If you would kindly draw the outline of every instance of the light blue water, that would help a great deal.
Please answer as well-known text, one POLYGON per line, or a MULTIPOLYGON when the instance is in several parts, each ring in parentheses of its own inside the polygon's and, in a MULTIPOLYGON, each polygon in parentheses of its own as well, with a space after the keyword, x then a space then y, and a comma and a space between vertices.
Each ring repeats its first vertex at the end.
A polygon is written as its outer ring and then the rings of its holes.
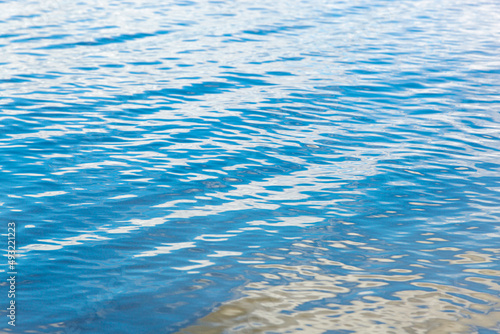
MULTIPOLYGON (((7 283, 2 278, 0 331, 16 333, 478 333, 500 333, 500 23, 500 2, 485 0, 224 1, 19 1, 0 1, 0 137, 1 219, 6 237, 8 221, 16 222, 18 252, 15 329, 6 323, 7 283)), ((7 278, 7 258, 2 267, 7 278)))

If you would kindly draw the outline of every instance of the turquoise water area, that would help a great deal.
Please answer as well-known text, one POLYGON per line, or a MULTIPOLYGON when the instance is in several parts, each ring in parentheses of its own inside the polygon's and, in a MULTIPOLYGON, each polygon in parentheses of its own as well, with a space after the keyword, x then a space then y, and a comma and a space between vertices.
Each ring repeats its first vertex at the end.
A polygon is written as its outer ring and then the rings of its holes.
POLYGON ((7 257, 2 264, 0 333, 144 333, 213 334, 224 333, 385 334, 500 333, 500 2, 491 0, 353 0, 267 1, 111 0, 67 1, 0 0, 0 209, 3 244, 7 250, 7 222, 17 224, 16 327, 7 324, 7 257))

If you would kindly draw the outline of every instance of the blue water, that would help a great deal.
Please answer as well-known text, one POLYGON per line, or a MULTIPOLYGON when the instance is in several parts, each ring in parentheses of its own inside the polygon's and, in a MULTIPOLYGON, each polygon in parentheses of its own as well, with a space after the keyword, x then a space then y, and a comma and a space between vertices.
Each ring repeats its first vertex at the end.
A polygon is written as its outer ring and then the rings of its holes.
POLYGON ((15 222, 17 248, 16 327, 7 324, 7 257, 2 265, 0 328, 1 333, 242 333, 500 333, 500 2, 487 0, 215 1, 90 0, 84 1, 0 1, 0 213, 6 250, 8 222, 15 222))

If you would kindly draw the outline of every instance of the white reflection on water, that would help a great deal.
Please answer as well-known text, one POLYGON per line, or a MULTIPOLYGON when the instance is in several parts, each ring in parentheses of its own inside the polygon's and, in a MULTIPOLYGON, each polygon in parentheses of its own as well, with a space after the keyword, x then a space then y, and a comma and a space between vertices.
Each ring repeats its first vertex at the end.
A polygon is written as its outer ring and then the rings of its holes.
POLYGON ((155 256, 161 254, 168 254, 172 252, 173 251, 187 248, 191 248, 196 247, 194 242, 182 242, 180 243, 167 243, 163 244, 163 246, 156 247, 155 249, 156 250, 143 252, 133 256, 136 257, 144 257, 155 256))
POLYGON ((110 240, 110 238, 105 237, 94 234, 85 233, 74 237, 65 238, 57 240, 53 239, 41 239, 37 241, 44 242, 43 244, 31 244, 21 248, 20 252, 23 253, 30 251, 37 250, 42 250, 47 251, 58 250, 66 246, 76 245, 80 245, 86 242, 92 241, 105 240, 110 240))

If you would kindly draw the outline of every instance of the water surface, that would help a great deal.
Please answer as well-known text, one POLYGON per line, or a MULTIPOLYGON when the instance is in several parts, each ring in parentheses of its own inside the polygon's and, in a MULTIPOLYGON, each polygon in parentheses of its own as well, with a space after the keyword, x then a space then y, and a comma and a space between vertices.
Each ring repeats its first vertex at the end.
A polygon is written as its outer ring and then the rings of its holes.
MULTIPOLYGON (((483 0, 347 1, 121 1, 105 0, 80 2, 0 1, 0 136, 1 220, 16 222, 18 247, 17 326, 9 327, 3 310, 2 332, 29 333, 430 333, 500 333, 500 173, 500 2, 483 0)), ((1 296, 7 296, 6 283, 2 284, 1 296)))

